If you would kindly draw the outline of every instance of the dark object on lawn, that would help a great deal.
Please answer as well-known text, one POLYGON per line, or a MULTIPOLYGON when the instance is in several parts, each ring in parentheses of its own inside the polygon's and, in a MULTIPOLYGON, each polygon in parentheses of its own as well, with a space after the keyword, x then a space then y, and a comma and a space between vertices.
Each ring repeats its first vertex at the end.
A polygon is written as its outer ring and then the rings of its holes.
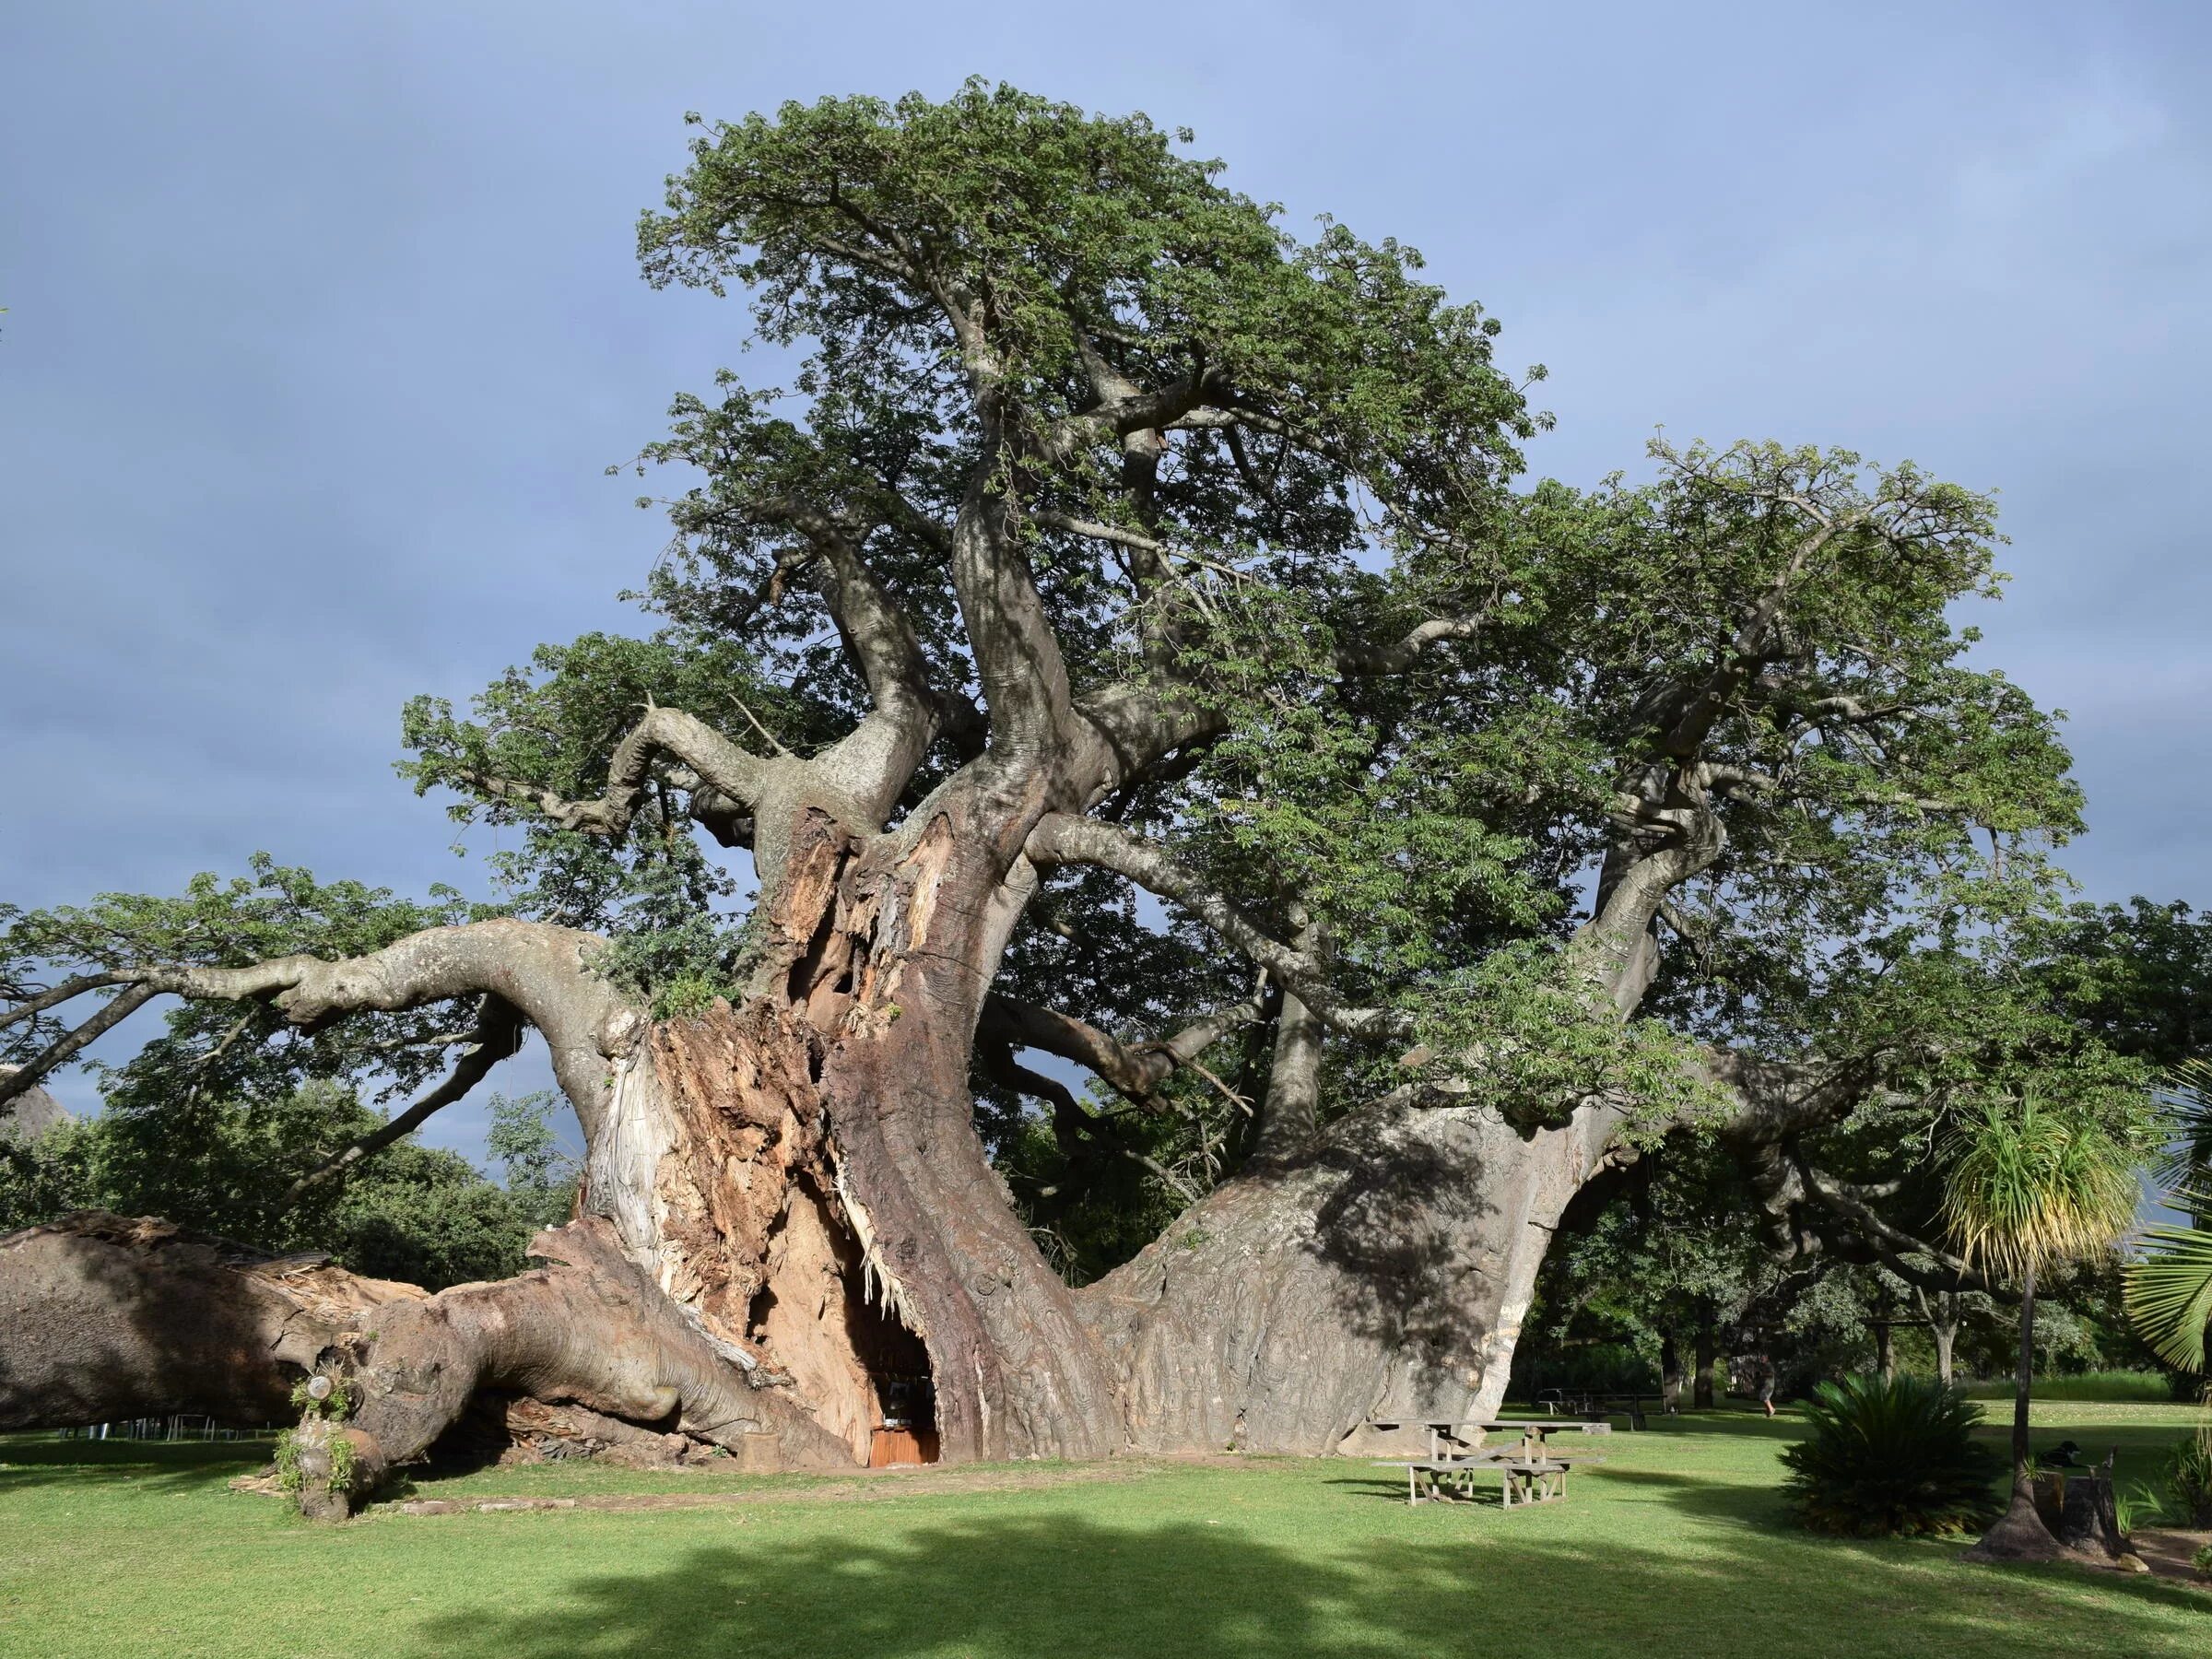
POLYGON ((1996 1512, 1988 1489, 2001 1460, 1971 1437, 1982 1412, 1953 1389, 1929 1380, 1901 1375, 1886 1380, 1876 1374, 1820 1384, 1803 1406, 1812 1434, 1781 1453, 1791 1472, 1783 1485, 1800 1519, 1809 1530, 1858 1536, 1940 1535, 1966 1530, 1996 1512))
POLYGON ((2068 1468, 2083 1466, 2075 1455, 2079 1449, 2077 1442, 2067 1439, 2055 1448, 2040 1453, 2038 1460, 2039 1465, 2045 1468, 2068 1468))

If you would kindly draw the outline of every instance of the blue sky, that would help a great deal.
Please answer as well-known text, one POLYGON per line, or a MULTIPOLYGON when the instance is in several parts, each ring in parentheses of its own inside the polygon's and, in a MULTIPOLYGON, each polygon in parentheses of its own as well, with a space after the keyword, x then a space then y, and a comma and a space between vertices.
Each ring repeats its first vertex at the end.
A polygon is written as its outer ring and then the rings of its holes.
MULTIPOLYGON (((1217 5, 1114 12, 1028 5, 127 5, 10 7, 0 39, 0 898, 41 905, 107 889, 172 890, 195 869, 238 870, 252 851, 414 891, 439 878, 483 888, 440 811, 392 778, 400 701, 416 690, 464 697, 538 641, 630 621, 613 595, 642 575, 665 535, 603 470, 655 435, 668 399, 735 356, 739 308, 637 279, 630 227, 682 156, 684 111, 720 117, 835 92, 946 91, 969 73, 1194 129, 1245 192, 1419 245, 1438 280, 1501 317, 1507 364, 1547 363, 1558 430, 1532 447, 1534 468, 1580 483, 1639 465, 1648 434, 1841 442, 2001 493, 2015 585, 1984 617, 1988 658, 2066 711, 2093 825, 2070 859, 2088 895, 2212 900, 2212 775, 2204 397, 2212 355, 2212 13, 2200 6, 1217 5)), ((483 1118, 477 1102, 439 1122, 429 1138, 474 1148, 483 1118)))

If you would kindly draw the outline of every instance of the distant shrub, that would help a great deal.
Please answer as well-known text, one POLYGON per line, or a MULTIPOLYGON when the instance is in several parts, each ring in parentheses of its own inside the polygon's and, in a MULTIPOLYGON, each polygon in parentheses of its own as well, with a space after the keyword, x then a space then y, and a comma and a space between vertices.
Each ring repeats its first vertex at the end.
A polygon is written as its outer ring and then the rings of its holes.
POLYGON ((2179 1444, 2170 1455, 2165 1469, 2170 1511, 2187 1526, 2212 1526, 2212 1431, 2202 1431, 2179 1444))
POLYGON ((1802 1406, 1812 1433, 1781 1454, 1791 1472, 1783 1485, 1803 1524, 1809 1530, 1853 1536, 1922 1535, 1959 1532, 1988 1519, 1995 1511, 1990 1485, 2003 1460, 1971 1437, 1982 1412, 1955 1390, 1926 1379, 1900 1374, 1892 1380, 1863 1375, 1820 1384, 1802 1406))

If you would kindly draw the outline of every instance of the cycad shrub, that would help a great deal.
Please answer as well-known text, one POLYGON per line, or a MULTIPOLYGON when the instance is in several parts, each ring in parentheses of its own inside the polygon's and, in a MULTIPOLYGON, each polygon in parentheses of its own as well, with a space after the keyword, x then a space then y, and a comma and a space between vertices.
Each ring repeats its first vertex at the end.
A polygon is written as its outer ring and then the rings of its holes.
POLYGON ((2003 1460, 1971 1436, 1982 1412, 1957 1391, 1931 1380, 1901 1375, 1887 1381, 1876 1375, 1821 1383, 1802 1407, 1812 1433, 1781 1454, 1791 1471, 1783 1486, 1803 1524, 1814 1531, 1854 1536, 1922 1535, 1960 1532, 1983 1523, 1997 1512, 1991 1487, 2003 1460))
POLYGON ((2180 1443, 2171 1454, 2165 1469, 2171 1511, 2183 1525, 2197 1526, 2212 1525, 2212 1428, 2180 1443))

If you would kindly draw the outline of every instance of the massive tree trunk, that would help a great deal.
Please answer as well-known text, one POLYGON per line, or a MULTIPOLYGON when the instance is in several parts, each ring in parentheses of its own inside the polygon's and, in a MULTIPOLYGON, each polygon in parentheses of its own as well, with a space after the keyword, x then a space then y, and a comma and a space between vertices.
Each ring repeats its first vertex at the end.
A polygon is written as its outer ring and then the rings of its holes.
POLYGON ((1551 1232, 1569 1199, 1595 1169, 1615 1117, 1603 1107, 1583 1107, 1570 1125, 1524 1136, 1483 1107, 1455 1106, 1359 1112, 1339 1122, 1305 1159, 1231 1180, 1192 1208, 1134 1260, 1079 1293, 1085 1314, 1113 1366, 1129 1445, 1141 1450, 1245 1449, 1312 1453, 1363 1444, 1362 1423, 1493 1417, 1502 1402, 1513 1351, 1551 1232))
POLYGON ((94 1211, 0 1238, 0 1430, 76 1426, 142 1416, 200 1415, 253 1426, 292 1416, 290 1391, 363 1312, 423 1296, 415 1287, 363 1278, 315 1256, 283 1258, 154 1219, 131 1219, 94 1211))
POLYGON ((800 809, 767 865, 760 947, 743 1001, 654 1024, 608 995, 579 935, 505 923, 419 936, 358 964, 286 963, 177 979, 187 994, 276 994, 295 1019, 405 1001, 417 974, 438 994, 499 994, 547 1030, 588 1141, 580 1223, 537 1241, 547 1265, 500 1285, 349 1292, 380 1311, 373 1322, 301 1313, 281 1286, 202 1245, 147 1255, 124 1273, 102 1230, 79 1229, 60 1277, 13 1277, 38 1311, 8 1345, 5 1422, 62 1422, 182 1408, 265 1421, 311 1370, 344 1380, 353 1414, 334 1429, 313 1412, 301 1435, 307 1507, 343 1513, 390 1467, 424 1451, 487 1388, 567 1403, 724 1445, 758 1468, 865 1463, 887 1416, 923 1416, 947 1460, 1225 1447, 1312 1453, 1346 1446, 1364 1422, 1494 1415, 1551 1230, 1606 1151, 1618 1112, 1585 1105, 1566 1126, 1524 1135, 1481 1106, 1384 1106, 1354 1112, 1298 1147, 1285 1141, 1195 1206, 1136 1259, 1079 1293, 1064 1285, 1034 1245, 972 1124, 972 1035, 1005 940, 1034 880, 1017 838, 1035 813, 979 810, 976 793, 952 792, 895 835, 854 837, 837 810, 800 809), (133 1364, 111 1365, 97 1342, 42 1370, 21 1359, 22 1333, 88 1322, 104 1286, 113 1302, 102 1329, 164 1332, 133 1364), (236 1310, 188 1318, 205 1337, 180 1342, 159 1308, 236 1310), (148 1286, 198 1275, 190 1295, 148 1286))
POLYGON ((767 944, 745 1004, 657 1027, 618 1071, 604 1127, 594 1136, 582 1203, 613 1219, 629 1253, 712 1334, 790 1375, 818 1420, 866 1462, 871 1432, 886 1415, 887 1379, 908 1388, 925 1376, 943 1457, 1105 1455, 1122 1443, 1110 1378, 1066 1288, 1036 1250, 971 1125, 971 1043, 982 1000, 1014 912, 1002 897, 1004 866, 988 839, 957 832, 957 800, 900 835, 858 849, 831 818, 817 817, 794 840, 764 907, 767 944))

